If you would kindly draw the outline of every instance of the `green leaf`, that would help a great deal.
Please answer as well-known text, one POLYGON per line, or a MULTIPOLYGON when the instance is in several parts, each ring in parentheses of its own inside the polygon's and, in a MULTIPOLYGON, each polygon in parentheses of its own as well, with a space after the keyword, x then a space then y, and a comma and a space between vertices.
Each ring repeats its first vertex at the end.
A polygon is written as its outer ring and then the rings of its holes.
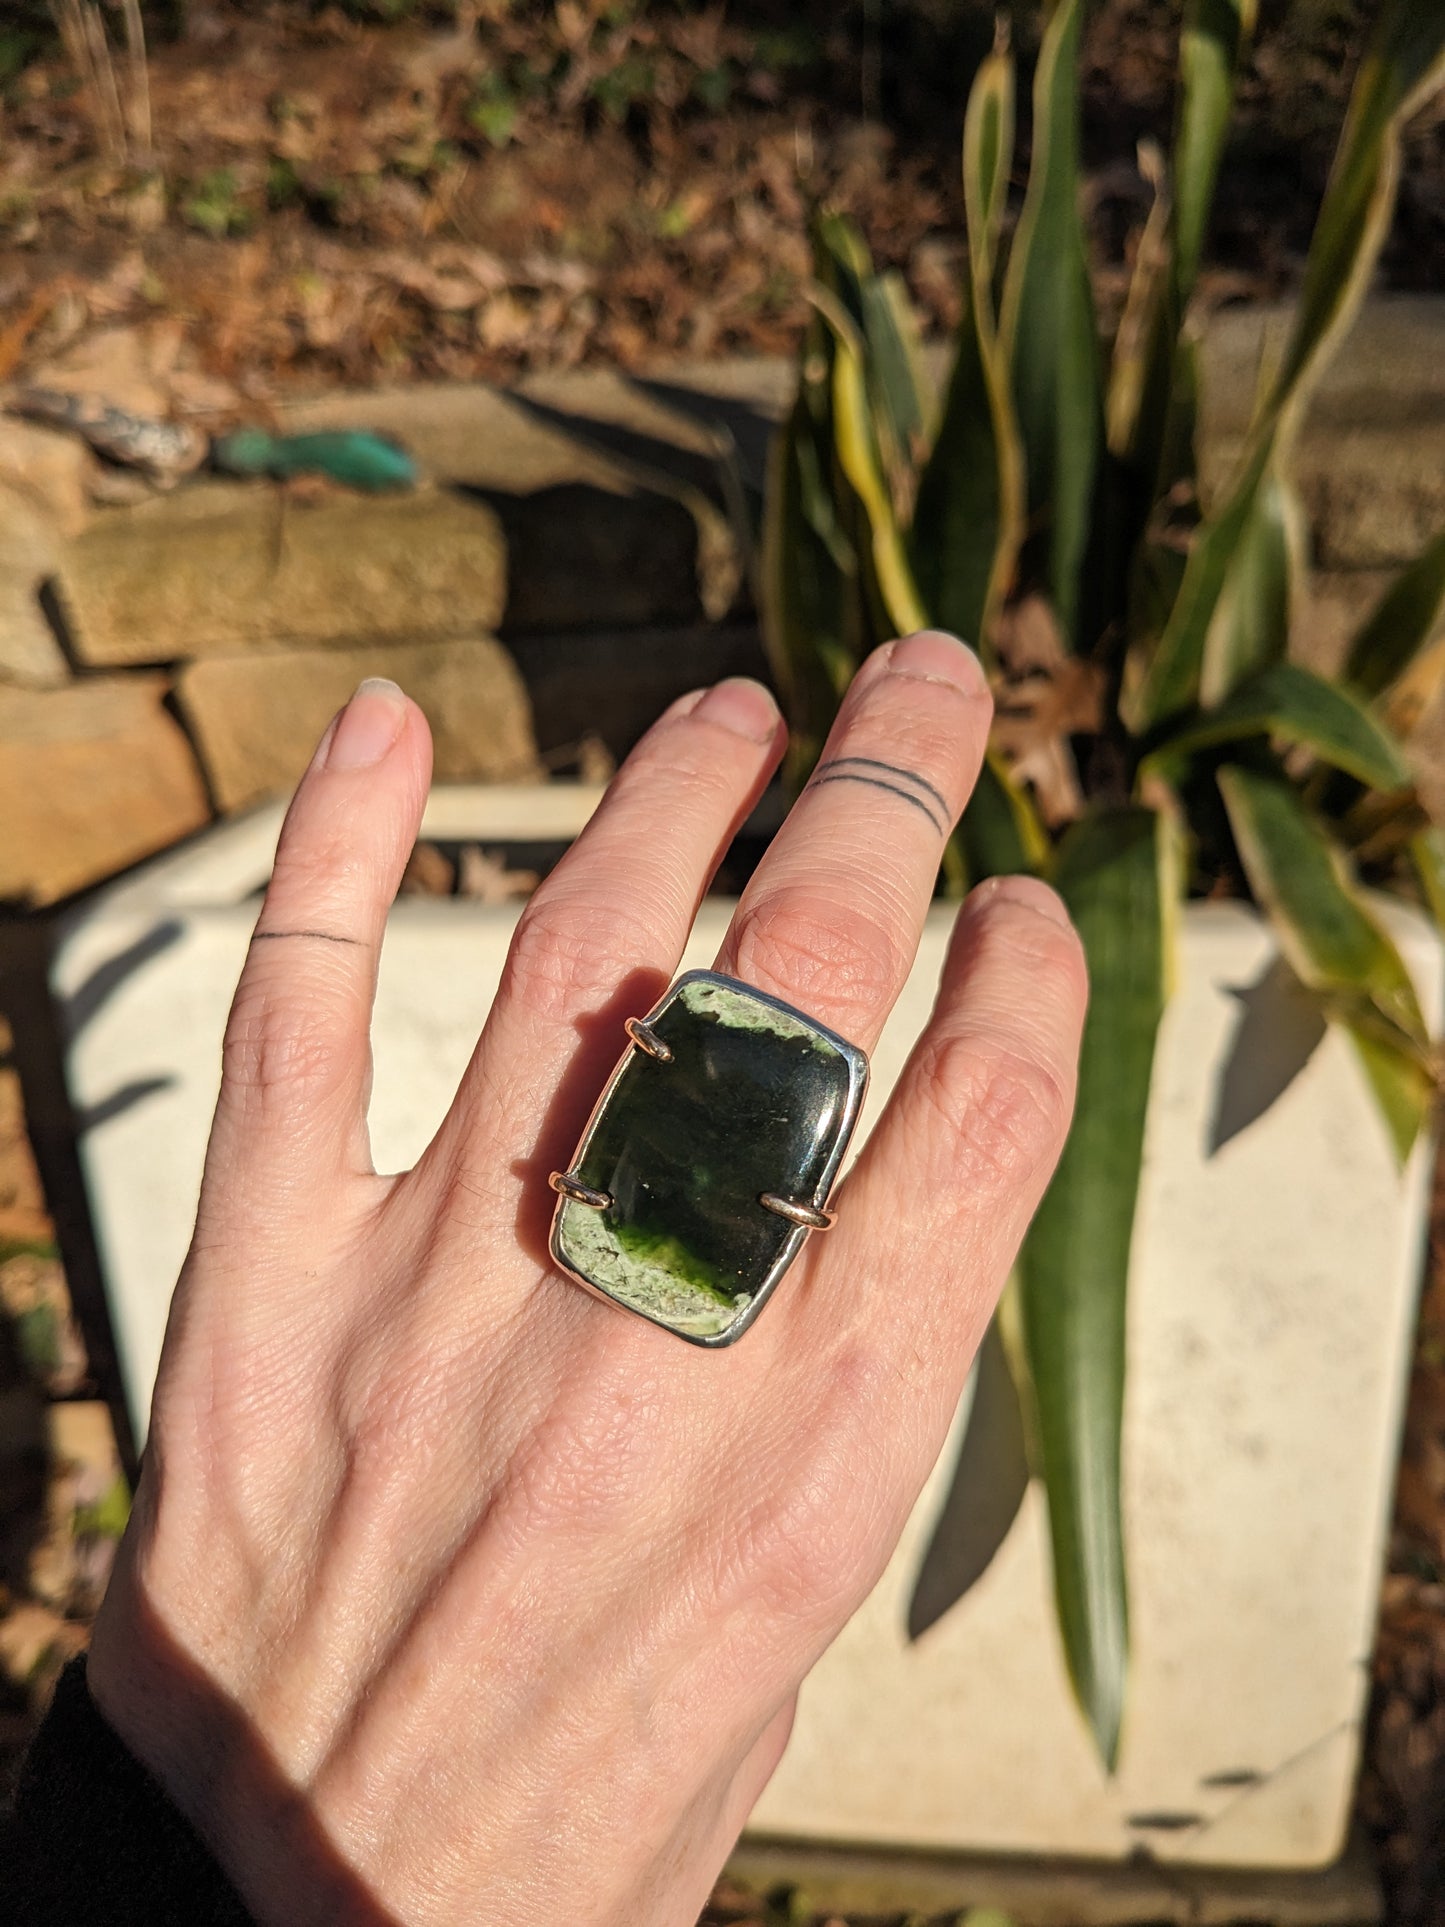
POLYGON ((1273 449, 1267 441, 1256 448, 1230 500, 1197 530, 1168 619, 1150 660, 1142 684, 1128 705, 1128 720, 1140 733, 1190 708, 1198 697, 1206 641, 1238 547, 1249 526, 1256 496, 1273 449))
POLYGON ((1432 827, 1420 832, 1409 845, 1410 859, 1415 869, 1426 906, 1437 925, 1445 930, 1445 836, 1437 829, 1432 827))
POLYGON ((1237 481, 1196 535, 1177 600, 1142 682, 1128 705, 1130 725, 1142 731, 1193 705, 1198 698, 1206 643, 1240 545, 1250 530, 1257 497, 1277 459, 1282 462, 1313 387, 1334 346, 1355 318, 1393 211, 1398 169, 1398 122, 1433 85, 1445 38, 1445 8, 1422 7, 1417 0, 1386 0, 1354 85, 1348 115, 1312 243, 1288 347, 1259 412, 1237 481))
POLYGON ((1367 696, 1377 696, 1408 669, 1433 640, 1445 619, 1445 532, 1441 533, 1395 580, 1353 638, 1343 677, 1367 696))
POLYGON ((997 439, 981 352, 970 309, 961 322, 938 434, 920 478, 908 549, 918 589, 931 621, 973 644, 988 659, 987 619, 999 540, 1000 498, 997 439))
POLYGON ((789 417, 773 442, 762 535, 761 598, 762 628, 771 668, 791 724, 789 783, 799 786, 816 760, 852 668, 846 613, 854 598, 855 563, 850 546, 838 524, 822 470, 833 458, 830 386, 825 365, 820 379, 803 381, 789 417))
POLYGON ((1393 738, 1358 699, 1346 690, 1297 665, 1279 662, 1261 671, 1214 708, 1204 712, 1168 734, 1146 760, 1151 767, 1171 762, 1200 750, 1259 736, 1276 736, 1288 744, 1308 747, 1323 761, 1376 789, 1391 791, 1409 786, 1412 773, 1393 738))
POLYGON ((1049 855, 1049 838, 1027 794, 1015 784, 998 756, 992 752, 986 757, 959 826, 958 836, 969 881, 974 884, 996 875, 1040 873, 1049 855))
POLYGON ((971 642, 989 659, 994 615, 1010 584, 1023 527, 1023 455, 1005 365, 999 344, 993 292, 998 236, 1013 145, 1013 66, 1001 48, 983 61, 970 94, 964 127, 963 180, 969 239, 969 274, 941 422, 920 478, 910 537, 914 575, 932 620, 971 642))
POLYGON ((1406 1155, 1422 1123, 1429 1099, 1428 1034, 1412 981, 1392 940, 1366 909, 1348 873, 1344 857, 1311 816, 1283 771, 1232 766, 1218 771, 1218 780, 1241 859, 1256 899, 1269 914, 1285 956, 1301 980, 1319 995, 1327 1016, 1348 1030, 1360 1055, 1398 1155, 1406 1155))
POLYGON ((1303 571, 1304 535, 1303 518, 1293 491, 1283 480, 1276 465, 1265 474, 1242 530, 1204 644, 1200 695, 1206 704, 1217 703, 1253 671, 1284 660, 1288 646, 1295 583, 1303 571))
POLYGON ((1176 315, 1182 315, 1194 286, 1216 188, 1218 171, 1233 103, 1235 70, 1253 32, 1257 0, 1189 0, 1182 23, 1179 58, 1179 105, 1174 138, 1174 275, 1176 315))
POLYGON ((1354 318, 1391 219, 1398 182, 1398 125, 1439 85, 1445 42, 1445 9, 1428 0, 1385 0, 1354 83, 1344 126, 1310 248, 1290 342, 1275 379, 1271 414, 1295 401, 1354 318))
POLYGON ((1079 120, 1077 66, 1082 0, 1057 0, 1045 28, 1034 79, 1033 153, 1027 190, 1006 273, 1000 334, 1009 370, 1025 454, 1027 515, 1030 527, 1038 530, 1042 578, 1067 640, 1075 647, 1094 639, 1080 636, 1084 560, 1093 528, 1103 434, 1103 401, 1098 345, 1080 207, 1079 120))
POLYGON ((911 467, 921 451, 927 408, 927 392, 923 377, 917 322, 902 277, 892 270, 881 275, 868 275, 862 286, 864 336, 868 351, 869 380, 876 406, 887 420, 899 462, 911 467))
POLYGON ((1155 1040, 1166 997, 1168 934, 1175 893, 1168 826, 1161 814, 1140 807, 1101 811, 1075 825, 1062 841, 1055 880, 1085 944, 1092 993, 1082 1046, 1075 1120, 1061 1162, 1024 1244, 1020 1265, 1022 1318, 1049 1513, 1057 1607, 1071 1677, 1102 1757, 1112 1770, 1116 1759, 1123 1708, 1128 1638, 1120 1485, 1126 1290, 1155 1040))
POLYGON ((894 272, 877 276, 863 238, 853 223, 839 214, 821 213, 814 222, 815 272, 819 285, 835 296, 852 324, 859 343, 870 416, 879 458, 897 513, 911 507, 914 468, 921 449, 928 406, 916 326, 902 278, 894 272))
POLYGON ((866 377, 866 350, 861 336, 839 302, 823 289, 814 289, 813 301, 833 335, 832 406, 837 461, 866 519, 867 544, 859 545, 860 561, 871 565, 871 584, 888 628, 900 636, 928 627, 928 619, 915 583, 882 464, 866 377))
MULTIPOLYGON (((1187 0, 1181 27, 1178 98, 1170 180, 1164 180, 1162 163, 1155 159, 1155 200, 1139 246, 1135 271, 1116 345, 1109 400, 1110 446, 1128 477, 1126 551, 1139 539, 1154 504, 1164 499, 1182 479, 1193 485, 1197 394, 1196 344, 1183 330, 1211 210, 1234 97, 1236 69, 1253 33, 1256 0, 1187 0)), ((1141 166, 1150 151, 1141 146, 1141 166)))
MULTIPOLYGON (((1145 471, 1138 478, 1152 489, 1156 465, 1145 450, 1159 439, 1156 427, 1166 408, 1177 321, 1171 318, 1168 306, 1172 282, 1171 232, 1173 213, 1169 186, 1157 148, 1141 142, 1139 156, 1140 169, 1153 188, 1153 200, 1137 245, 1124 306, 1115 338, 1106 397, 1107 444, 1119 461, 1145 471)), ((1147 507, 1148 493, 1142 485, 1139 492, 1147 507)))
POLYGON ((1407 1161, 1430 1109, 1434 1094, 1434 1082, 1416 1054, 1390 1043, 1366 1027, 1346 1022, 1345 1026, 1383 1118, 1396 1157, 1401 1167, 1407 1161))

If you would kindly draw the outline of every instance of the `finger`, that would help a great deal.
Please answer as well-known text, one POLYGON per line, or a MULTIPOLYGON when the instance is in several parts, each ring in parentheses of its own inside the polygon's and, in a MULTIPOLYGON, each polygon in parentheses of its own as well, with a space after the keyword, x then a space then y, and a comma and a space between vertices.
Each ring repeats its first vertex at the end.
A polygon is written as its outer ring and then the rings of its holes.
POLYGON ((574 1138, 603 1074, 621 1053, 623 1017, 643 1014, 673 975, 710 877, 783 753, 785 731, 773 696, 758 683, 739 677, 679 699, 647 733, 617 774, 586 829, 530 901, 517 927, 489 1019, 451 1112, 428 1157, 448 1168, 481 1152, 500 1162, 507 1155, 498 1138, 535 1140, 538 1117, 565 1072, 590 1087, 579 1116, 563 1120, 574 1138), (475 1119, 486 1109, 487 1143, 480 1142, 475 1119))
POLYGON ((906 1383, 911 1403, 934 1396, 936 1420, 946 1426, 971 1358, 1060 1154, 1071 1115, 1088 984, 1082 947, 1056 894, 1036 879, 1014 876, 983 883, 967 900, 956 922, 934 1011, 875 1130, 839 1194, 837 1223, 815 1247, 807 1288, 791 1300, 791 1316, 837 1329, 899 1369, 879 1374, 880 1383, 906 1383), (917 1265, 909 1269, 911 1252, 943 1255, 917 1265))
POLYGON ((342 1171, 370 1170, 364 1117, 370 1077, 369 1024, 384 923, 418 830, 430 773, 430 739, 424 717, 393 682, 366 680, 327 730, 291 804, 280 837, 271 878, 231 1010, 223 1051, 223 1080, 206 1170, 228 1196, 244 1195, 254 1176, 275 1196, 303 1190, 342 1171))
POLYGON ((717 969, 791 1003, 865 1048, 872 1047, 910 969, 947 837, 975 782, 986 744, 992 704, 979 662, 966 646, 939 632, 923 632, 875 651, 854 680, 813 776, 744 893, 717 962, 717 969))

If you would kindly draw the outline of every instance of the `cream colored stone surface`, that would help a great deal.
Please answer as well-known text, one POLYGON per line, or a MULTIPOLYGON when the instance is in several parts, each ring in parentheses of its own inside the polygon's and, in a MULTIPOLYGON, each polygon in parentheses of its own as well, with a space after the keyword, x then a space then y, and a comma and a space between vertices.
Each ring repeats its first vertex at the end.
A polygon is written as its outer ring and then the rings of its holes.
MULTIPOLYGON (((1258 980, 1273 952, 1250 913, 1223 905, 1185 918, 1181 978, 1159 1045, 1131 1308, 1125 1483, 1133 1578, 1134 1677, 1118 1777, 1110 1783, 1094 1758, 1066 1687, 1051 1613, 1041 1507, 1032 1496, 984 1579, 913 1647, 902 1636, 908 1597, 948 1473, 950 1445, 883 1581, 805 1686, 792 1747, 754 1817, 759 1833, 994 1852, 1046 1852, 1244 1865, 1315 1866, 1339 1851, 1349 1813, 1425 1219, 1426 1154, 1399 1175, 1349 1049, 1329 1037, 1273 1109, 1210 1157, 1206 1150, 1220 1063, 1238 1018, 1237 992, 1258 980)), ((216 1081, 220 1032, 255 906, 235 901, 263 875, 278 812, 218 846, 214 879, 226 889, 207 906, 204 850, 118 891, 70 933, 56 969, 62 995, 123 954, 142 960, 116 983, 71 1052, 75 1101, 90 1107, 127 1088, 148 1092, 92 1130, 83 1146, 133 1402, 145 1414, 171 1284, 185 1249, 216 1081)), ((372 1122, 382 1169, 413 1160, 444 1112, 494 990, 514 919, 510 912, 409 899, 394 912, 381 962, 372 1122)), ((941 908, 930 919, 913 977, 876 1054, 867 1119, 875 1117, 929 1008, 951 919, 941 908)), ((1442 1010, 1441 952, 1417 921, 1395 920, 1428 1009, 1442 1010)), ((707 904, 685 962, 710 961, 729 911, 707 904)))
POLYGON ((57 690, 0 689, 0 895, 48 903, 110 875, 191 833, 209 819, 210 811, 200 774, 183 732, 163 706, 168 682, 162 675, 88 679, 57 690))
POLYGON ((488 780, 509 781, 541 774, 526 691, 510 655, 491 638, 473 637, 456 641, 212 658, 186 667, 179 680, 178 695, 219 806, 228 812, 290 790, 303 772, 328 721, 364 677, 383 676, 397 680, 424 710, 433 732, 435 774, 440 781, 488 780))
POLYGON ((403 637, 484 632, 496 627, 506 602, 506 549, 495 513, 478 499, 423 489, 411 495, 369 497, 339 491, 306 503, 271 485, 206 481, 131 506, 102 510, 67 552, 62 579, 65 605, 82 659, 97 666, 160 662, 296 644, 348 646, 403 637))

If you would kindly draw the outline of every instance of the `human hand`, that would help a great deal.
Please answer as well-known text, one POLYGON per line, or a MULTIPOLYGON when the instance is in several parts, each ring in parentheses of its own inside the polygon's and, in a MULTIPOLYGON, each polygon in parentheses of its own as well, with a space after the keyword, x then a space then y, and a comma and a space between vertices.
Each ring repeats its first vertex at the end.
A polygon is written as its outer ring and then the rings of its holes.
MULTIPOLYGON (((232 1015, 194 1242, 175 1295, 134 1514, 94 1636, 89 1681, 100 1710, 194 1821, 261 1922, 505 1922, 511 1927, 675 1927, 694 1918, 786 1741, 798 1684, 878 1578, 946 1435, 972 1356, 1066 1134, 1086 985, 1081 950, 1053 893, 1027 878, 983 884, 961 910, 933 1017, 855 1168, 835 1194, 836 1228, 810 1239, 755 1327, 735 1348, 705 1353, 586 1294, 548 1261, 549 1171, 565 1167, 624 1034, 669 983, 712 868, 778 761, 785 731, 765 691, 737 681, 675 703, 627 760, 585 833, 525 908, 490 1016, 452 1108, 414 1171, 376 1176, 368 1150, 369 1018, 385 918, 421 818, 430 754, 421 713, 388 685, 365 685, 328 732, 292 804, 232 1015)), ((949 821, 962 809, 983 755, 991 706, 976 659, 951 639, 927 633, 877 651, 857 674, 818 769, 745 891, 717 966, 871 1049, 911 964, 949 821)))

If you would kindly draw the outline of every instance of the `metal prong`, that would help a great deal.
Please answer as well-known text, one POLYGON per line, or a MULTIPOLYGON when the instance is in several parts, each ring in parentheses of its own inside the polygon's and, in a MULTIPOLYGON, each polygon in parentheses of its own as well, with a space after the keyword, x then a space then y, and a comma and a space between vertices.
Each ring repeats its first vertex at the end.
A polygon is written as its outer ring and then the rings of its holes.
POLYGON ((643 1020, 627 1018, 624 1027, 631 1042, 647 1054, 664 1063, 672 1061, 674 1051, 643 1020))
POLYGON ((759 1202, 768 1210, 798 1225, 815 1230, 827 1230, 834 1224, 835 1213, 773 1194, 761 1194, 759 1202))
POLYGON ((566 1172, 553 1172, 549 1178, 549 1185, 562 1196, 596 1209, 606 1209, 612 1205, 613 1199, 609 1193, 593 1189, 580 1182, 573 1174, 566 1172))

